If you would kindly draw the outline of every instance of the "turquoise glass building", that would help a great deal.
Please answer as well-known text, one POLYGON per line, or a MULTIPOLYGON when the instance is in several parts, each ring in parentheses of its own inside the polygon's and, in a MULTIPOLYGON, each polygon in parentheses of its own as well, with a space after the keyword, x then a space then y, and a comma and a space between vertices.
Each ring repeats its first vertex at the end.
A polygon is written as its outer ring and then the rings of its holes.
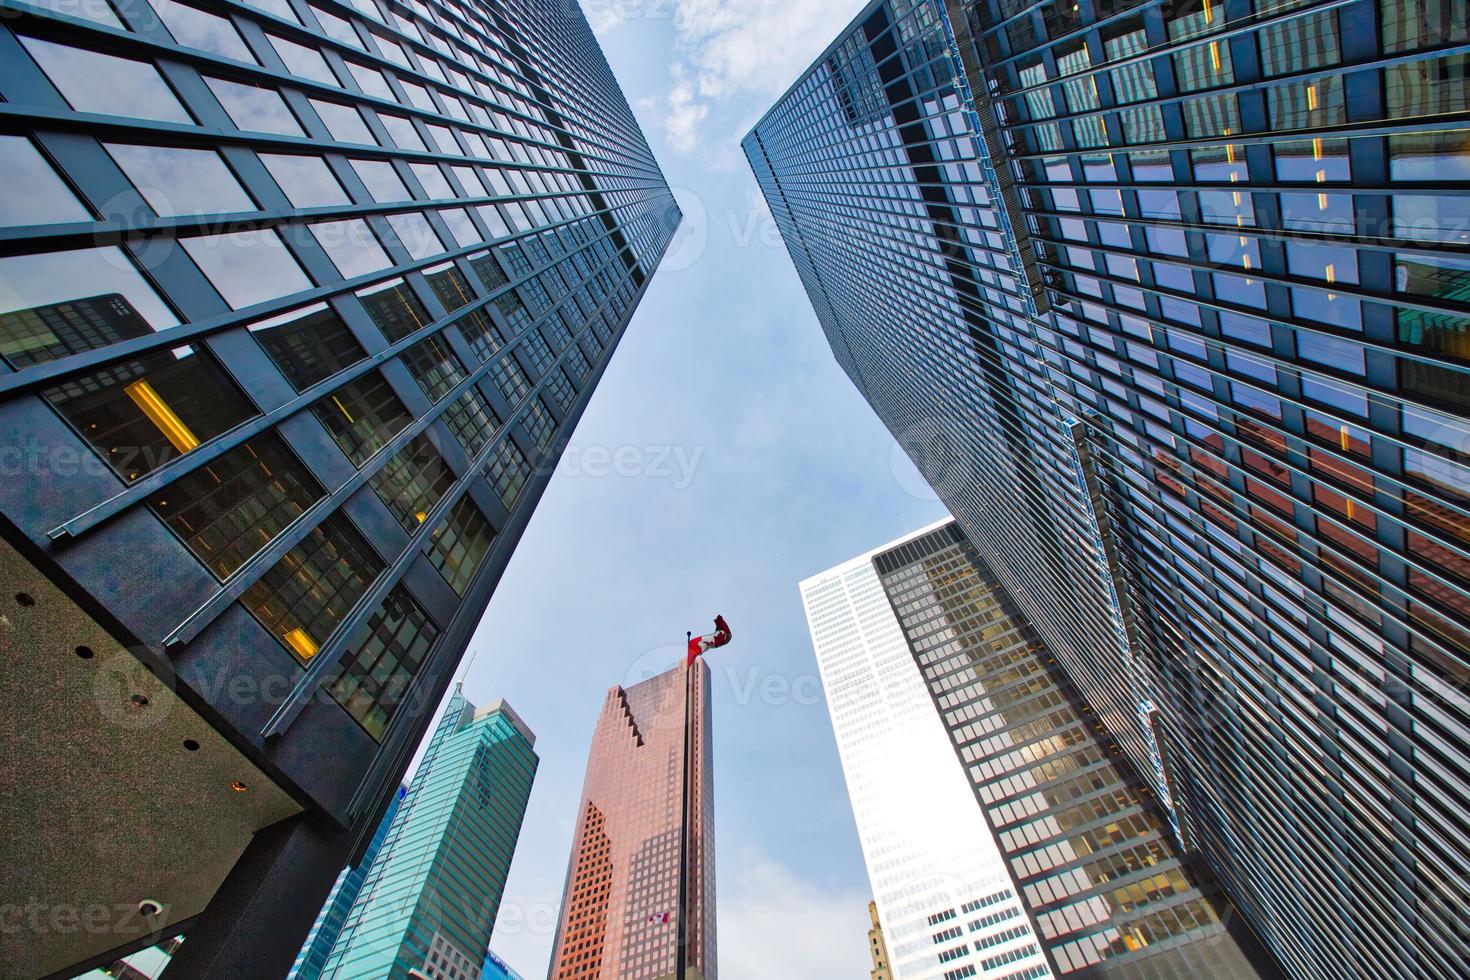
POLYGON ((456 690, 429 742, 426 753, 355 899, 321 976, 331 978, 377 977, 398 980, 415 970, 432 980, 470 980, 480 975, 538 763, 532 732, 503 700, 479 710, 456 690))

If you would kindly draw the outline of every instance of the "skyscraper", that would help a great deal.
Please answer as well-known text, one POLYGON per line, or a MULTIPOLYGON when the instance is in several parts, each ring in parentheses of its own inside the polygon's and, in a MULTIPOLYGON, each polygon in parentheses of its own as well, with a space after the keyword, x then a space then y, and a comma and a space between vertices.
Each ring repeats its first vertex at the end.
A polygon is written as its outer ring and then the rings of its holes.
POLYGON ((456 689, 435 731, 375 861, 371 865, 320 976, 334 980, 374 977, 399 980, 415 969, 433 980, 471 980, 479 976, 492 933, 538 763, 531 731, 503 700, 478 710, 456 689))
POLYGON ((379 852, 407 790, 401 786, 390 803, 372 839, 356 865, 343 868, 334 884, 285 980, 318 980, 340 935, 368 872, 379 852))
POLYGON ((982 960, 997 949, 973 944, 1006 929, 1005 952, 1027 950, 1010 968, 1050 973, 1000 852, 987 826, 879 580, 870 552, 801 582, 800 589, 870 883, 883 930, 893 980, 939 977, 950 971, 980 971, 982 960), (982 936, 969 936, 966 923, 982 910, 993 926, 982 936))
POLYGON ((712 746, 710 739, 709 669, 700 658, 688 670, 681 665, 630 686, 609 689, 595 727, 578 813, 549 977, 553 980, 717 980, 712 746), (684 945, 684 971, 679 970, 681 940, 684 945))
POLYGON ((0 936, 0 969, 28 976, 110 960, 176 926, 189 934, 170 971, 204 976, 283 975, 338 871, 367 845, 538 499, 671 237, 680 214, 578 4, 519 0, 255 0, 221 3, 0 3, 0 167, 10 185, 0 205, 0 609, 27 653, 0 663, 26 773, 0 813, 13 841, 0 902, 109 911, 109 927, 0 936), (102 784, 134 801, 125 815, 96 791, 102 784))
POLYGON ((872 966, 870 973, 870 980, 893 980, 886 944, 880 920, 875 902, 869 901, 868 908, 871 924, 868 934, 869 949, 872 966))
POLYGON ((1457 4, 1408 2, 1060 2, 1028 6, 996 0, 878 0, 868 6, 745 139, 745 150, 838 360, 954 513, 978 553, 1140 772, 1151 773, 1187 844, 1201 852, 1269 947, 1292 975, 1459 976, 1470 952, 1462 921, 1470 856, 1464 820, 1470 752, 1470 519, 1463 248, 1466 103, 1460 83, 1468 25, 1457 4))

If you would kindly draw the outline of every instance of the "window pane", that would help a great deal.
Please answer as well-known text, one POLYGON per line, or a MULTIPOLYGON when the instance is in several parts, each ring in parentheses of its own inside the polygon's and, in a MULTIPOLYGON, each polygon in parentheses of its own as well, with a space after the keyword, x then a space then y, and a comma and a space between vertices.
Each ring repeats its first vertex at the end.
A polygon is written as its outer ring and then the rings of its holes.
POLYGON ((241 597, 241 603, 302 662, 308 661, 328 639, 384 566, 360 534, 342 514, 332 514, 321 523, 241 597))
POLYGON ((126 30, 106 0, 29 0, 33 5, 65 15, 87 20, 122 30, 126 30))
POLYGON ((447 224, 458 245, 467 246, 480 242, 482 238, 465 210, 460 208, 451 208, 438 211, 440 216, 447 224))
POLYGON ((455 482, 454 474, 428 439, 418 435, 405 447, 385 462, 382 468, 369 481, 374 490, 404 528, 411 533, 427 519, 428 511, 443 498, 455 482))
POLYGON ((387 283, 360 291, 357 295, 373 320, 390 342, 396 342, 430 323, 432 319, 427 310, 403 279, 394 279, 387 283))
POLYGON ((355 107, 346 105, 318 100, 311 100, 311 104, 335 141, 368 145, 376 145, 377 141, 355 107))
POLYGON ((380 372, 374 372, 346 384, 313 406, 313 412, 328 430, 344 453, 359 467, 411 421, 411 417, 380 372))
POLYGON ((464 392, 447 407, 442 417, 456 439, 472 460, 489 444, 500 424, 498 417, 482 394, 473 388, 464 392))
POLYGON ((277 435, 268 431, 179 479, 150 499, 149 506, 184 542, 199 560, 221 581, 231 576, 325 493, 277 435))
POLYGON ((255 205, 224 161, 215 151, 183 148, 114 144, 105 144, 107 151, 153 210, 160 216, 238 212, 255 210, 255 205))
POLYGON ((12 193, 0 196, 0 226, 17 226, 93 220, 91 215, 30 140, 19 136, 0 136, 0 171, 13 186, 24 188, 26 193, 12 193))
POLYGON ((399 149, 425 151, 427 148, 409 120, 405 118, 388 114, 380 113, 379 119, 399 149))
POLYGON ((78 111, 128 116, 189 125, 193 121, 153 65, 32 38, 21 38, 23 44, 70 105, 78 111))
POLYGON ((208 85, 239 130, 289 136, 305 136, 304 132, 280 94, 274 89, 244 84, 217 78, 205 78, 208 85))
POLYGON ((173 37, 181 46, 195 48, 227 58, 255 64, 255 59, 235 28, 227 19, 172 0, 151 0, 151 4, 173 37))
POLYGON ((449 517, 434 533, 426 552, 430 562, 458 594, 464 595, 495 536, 489 524, 472 501, 467 496, 457 504, 449 517))
POLYGON ((347 20, 328 13, 312 5, 311 10, 320 24, 323 32, 329 37, 343 43, 362 50, 363 46, 356 32, 347 20))
POLYGON ((126 481, 131 482, 189 452, 258 413, 225 373, 207 356, 188 346, 168 351, 154 352, 57 385, 43 395, 126 481))
POLYGON ((374 200, 379 203, 391 203, 411 200, 411 196, 391 163, 383 161, 352 160, 351 164, 374 200))
POLYGON ((401 585, 390 593, 383 606, 373 614, 350 646, 340 673, 329 685, 332 695, 364 728, 374 739, 380 741, 407 689, 427 658, 439 635, 438 628, 401 585))
POLYGON ((241 0, 247 5, 292 22, 300 23, 299 19, 295 14, 287 0, 241 0))
POLYGON ((269 33, 267 37, 287 68, 292 74, 326 84, 337 86, 339 82, 326 61, 316 49, 299 44, 269 33))
POLYGON ((396 102, 396 98, 381 72, 375 68, 348 61, 347 66, 364 94, 373 97, 396 102))
POLYGON ((456 198, 447 179, 437 165, 417 163, 409 165, 411 169, 430 199, 456 198))
POLYGON ((317 305, 260 323, 253 324, 249 329, 276 365, 299 392, 350 366, 366 356, 363 349, 339 317, 325 303, 317 305))
POLYGON ((458 358, 452 351, 441 335, 436 334, 408 349, 402 359, 430 402, 437 402, 466 376, 458 358))
POLYGON ((181 244, 232 308, 238 309, 313 287, 274 230, 261 230, 179 239, 181 244))
POLYGON ((423 274, 448 312, 453 312, 472 302, 476 297, 465 278, 451 262, 423 270, 423 274))
POLYGON ((507 510, 511 509, 530 475, 531 468, 524 455, 510 440, 505 439, 497 446, 494 457, 486 466, 485 475, 496 491, 507 510))
POLYGON ((365 219, 349 219, 341 221, 315 223, 309 226, 312 233, 344 278, 349 279, 370 274, 388 267, 392 264, 365 219))
POLYGON ((179 321, 139 274, 121 248, 107 247, 0 258, 0 282, 6 286, 0 293, 0 351, 17 369, 176 326, 179 321))
POLYGON ((388 220, 404 247, 414 259, 424 259, 443 252, 445 247, 424 216, 418 213, 388 215, 388 220))
POLYGON ((350 199, 323 158, 315 156, 285 155, 261 153, 259 157, 294 207, 301 208, 337 206, 351 203, 350 199))

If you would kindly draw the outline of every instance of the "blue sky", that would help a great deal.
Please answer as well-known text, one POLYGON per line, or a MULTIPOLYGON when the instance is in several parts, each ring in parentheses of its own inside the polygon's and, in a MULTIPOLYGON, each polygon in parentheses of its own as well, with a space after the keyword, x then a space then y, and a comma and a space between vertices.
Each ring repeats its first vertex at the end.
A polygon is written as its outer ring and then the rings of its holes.
POLYGON ((537 732, 541 765, 492 946, 528 978, 545 975, 588 743, 604 691, 673 663, 686 630, 706 631, 715 612, 727 615, 736 639, 713 656, 720 967, 724 980, 863 977, 869 968, 865 945, 869 891, 796 586, 801 579, 942 516, 942 509, 835 364, 739 150, 740 137, 862 6, 855 0, 586 0, 584 7, 687 216, 682 234, 650 287, 507 571, 474 640, 465 693, 479 704, 504 696, 537 732))

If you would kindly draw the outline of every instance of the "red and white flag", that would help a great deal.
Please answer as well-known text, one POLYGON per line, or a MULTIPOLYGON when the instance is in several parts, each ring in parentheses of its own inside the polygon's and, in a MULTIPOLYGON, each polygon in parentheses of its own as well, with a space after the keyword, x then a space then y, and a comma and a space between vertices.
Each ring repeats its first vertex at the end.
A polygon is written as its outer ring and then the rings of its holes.
POLYGON ((689 640, 686 666, 692 666, 695 659, 708 650, 726 645, 730 642, 732 634, 730 629, 723 616, 716 615, 714 622, 715 629, 713 633, 693 637, 689 640))
POLYGON ((667 924, 670 920, 670 912, 653 913, 649 917, 649 922, 661 924, 667 924))

